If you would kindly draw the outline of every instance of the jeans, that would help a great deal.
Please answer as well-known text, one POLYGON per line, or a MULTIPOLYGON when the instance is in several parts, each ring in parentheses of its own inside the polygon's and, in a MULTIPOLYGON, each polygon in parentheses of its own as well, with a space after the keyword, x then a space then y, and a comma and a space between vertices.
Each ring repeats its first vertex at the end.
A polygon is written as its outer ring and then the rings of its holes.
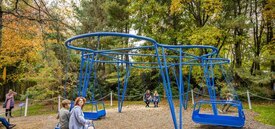
POLYGON ((8 129, 10 125, 10 124, 5 118, 1 117, 0 116, 0 120, 4 126, 8 129))

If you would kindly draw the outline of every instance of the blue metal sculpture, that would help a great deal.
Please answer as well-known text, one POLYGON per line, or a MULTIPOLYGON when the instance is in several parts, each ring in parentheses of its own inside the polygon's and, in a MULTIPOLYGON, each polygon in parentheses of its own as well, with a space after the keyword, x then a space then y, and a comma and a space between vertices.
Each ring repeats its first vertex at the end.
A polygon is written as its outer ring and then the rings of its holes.
MULTIPOLYGON (((107 32, 98 32, 96 33, 91 33, 79 35, 71 38, 66 41, 65 44, 69 49, 77 50, 81 52, 81 58, 78 96, 86 97, 88 88, 90 85, 90 76, 94 74, 94 81, 96 78, 96 70, 93 66, 98 63, 106 63, 124 67, 126 71, 124 79, 123 89, 121 93, 121 83, 120 76, 122 76, 121 72, 117 69, 118 85, 118 112, 121 112, 129 78, 131 68, 158 68, 160 72, 170 109, 170 111, 175 129, 183 129, 183 108, 187 108, 188 93, 190 89, 190 83, 192 68, 196 66, 202 67, 206 84, 210 98, 208 101, 200 101, 194 105, 193 121, 198 123, 205 124, 241 127, 244 125, 245 118, 242 109, 242 103, 239 101, 233 101, 229 103, 234 106, 238 107, 239 117, 232 117, 218 114, 217 104, 222 104, 227 102, 225 101, 217 101, 214 82, 214 72, 213 67, 216 65, 220 65, 229 63, 229 59, 219 58, 211 58, 216 55, 218 51, 216 47, 201 45, 169 45, 161 44, 150 38, 146 37, 123 33, 107 32), (109 49, 99 49, 99 44, 104 44, 101 40, 106 37, 110 37, 114 39, 119 38, 123 38, 125 42, 132 42, 136 43, 141 41, 148 46, 140 46, 128 45, 125 47, 109 49), (178 89, 179 101, 179 114, 177 119, 174 103, 172 91, 171 78, 169 73, 174 69, 174 75, 178 89), (97 47, 93 48, 82 47, 78 43, 86 38, 97 38, 97 47), (214 114, 210 115, 200 113, 200 105, 205 103, 212 104, 212 110, 214 114), (184 88, 183 72, 183 67, 189 67, 189 73, 187 83, 187 92, 184 88), (150 58, 150 61, 145 62, 134 60, 139 57, 143 57, 150 58), (198 55, 193 51, 200 51, 202 50, 207 51, 207 53, 198 55), (127 55, 130 58, 122 58, 127 55), (175 69, 178 70, 176 75, 175 69), (145 52, 149 50, 149 54, 145 52), (184 95, 185 91, 187 94, 184 95)), ((106 111, 101 114, 96 114, 99 115, 106 114, 106 111)), ((97 102, 93 99, 91 100, 95 103, 97 102)), ((93 117, 90 113, 88 117, 93 117)))

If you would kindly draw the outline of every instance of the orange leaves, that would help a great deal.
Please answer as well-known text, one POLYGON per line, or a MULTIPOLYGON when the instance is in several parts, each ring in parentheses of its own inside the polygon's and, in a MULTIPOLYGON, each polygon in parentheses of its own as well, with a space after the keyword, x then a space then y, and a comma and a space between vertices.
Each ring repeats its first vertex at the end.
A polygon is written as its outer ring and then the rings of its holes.
POLYGON ((14 65, 14 64, 23 60, 27 61, 28 60, 36 57, 37 55, 37 51, 42 49, 41 45, 42 39, 42 37, 38 26, 34 23, 27 20, 17 20, 11 17, 5 17, 3 33, 2 44, 2 45, 0 49, 0 59, 1 57, 0 64, 0 68, 4 66, 10 65, 14 65))

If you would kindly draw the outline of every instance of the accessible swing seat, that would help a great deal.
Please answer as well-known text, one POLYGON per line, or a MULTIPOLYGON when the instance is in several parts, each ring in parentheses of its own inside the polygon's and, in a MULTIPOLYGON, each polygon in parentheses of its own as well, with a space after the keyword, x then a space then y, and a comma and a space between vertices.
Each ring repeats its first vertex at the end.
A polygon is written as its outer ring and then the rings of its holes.
POLYGON ((232 101, 220 100, 213 101, 209 100, 202 100, 200 101, 199 101, 194 104, 194 108, 192 116, 192 120, 196 123, 208 125, 228 126, 231 127, 243 127, 245 122, 245 117, 241 101, 235 101, 237 100, 232 101), (224 105, 227 104, 231 105, 231 107, 235 107, 237 110, 237 115, 231 115, 218 113, 217 109, 217 105, 224 105), (201 111, 201 107, 205 105, 211 105, 214 113, 203 113, 199 111, 201 111))
MULTIPOLYGON (((96 120, 101 118, 105 116, 106 116, 106 114, 105 105, 103 101, 87 101, 86 104, 86 106, 91 104, 92 106, 92 107, 91 111, 83 111, 84 117, 86 119, 92 120, 96 120)), ((71 103, 71 105, 70 112, 74 106, 74 102, 72 100, 71 103)))
POLYGON ((90 112, 86 111, 82 112, 84 113, 84 118, 87 119, 92 120, 96 120, 101 118, 105 116, 106 116, 106 114, 105 105, 103 101, 89 101, 85 103, 87 104, 85 105, 87 105, 91 104, 92 106, 92 108, 90 112))

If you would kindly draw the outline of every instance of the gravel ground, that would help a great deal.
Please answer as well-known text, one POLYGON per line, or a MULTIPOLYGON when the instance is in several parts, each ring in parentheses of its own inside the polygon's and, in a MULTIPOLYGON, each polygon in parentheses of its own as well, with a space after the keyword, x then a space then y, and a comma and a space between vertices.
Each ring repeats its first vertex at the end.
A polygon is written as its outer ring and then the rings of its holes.
MULTIPOLYGON (((117 113, 117 108, 109 109, 107 111, 107 115, 99 120, 94 121, 96 129, 153 129, 173 129, 173 124, 170 113, 169 107, 166 105, 161 105, 157 108, 149 107, 151 108, 145 108, 145 106, 139 105, 132 105, 128 106, 124 106, 122 113, 117 113)), ((39 116, 20 117, 16 117, 11 119, 11 123, 15 123, 17 125, 14 129, 53 129, 58 120, 55 119, 56 115, 45 115, 47 116, 37 115, 39 116)), ((246 121, 245 125, 242 129, 275 129, 275 126, 265 125, 254 120, 254 116, 258 115, 251 111, 245 111, 246 121)), ((214 126, 200 125, 193 122, 191 118, 192 111, 193 110, 189 109, 183 113, 184 117, 183 122, 184 120, 184 128, 186 129, 195 128, 200 129, 198 128, 213 129, 229 129, 228 127, 214 126)))

